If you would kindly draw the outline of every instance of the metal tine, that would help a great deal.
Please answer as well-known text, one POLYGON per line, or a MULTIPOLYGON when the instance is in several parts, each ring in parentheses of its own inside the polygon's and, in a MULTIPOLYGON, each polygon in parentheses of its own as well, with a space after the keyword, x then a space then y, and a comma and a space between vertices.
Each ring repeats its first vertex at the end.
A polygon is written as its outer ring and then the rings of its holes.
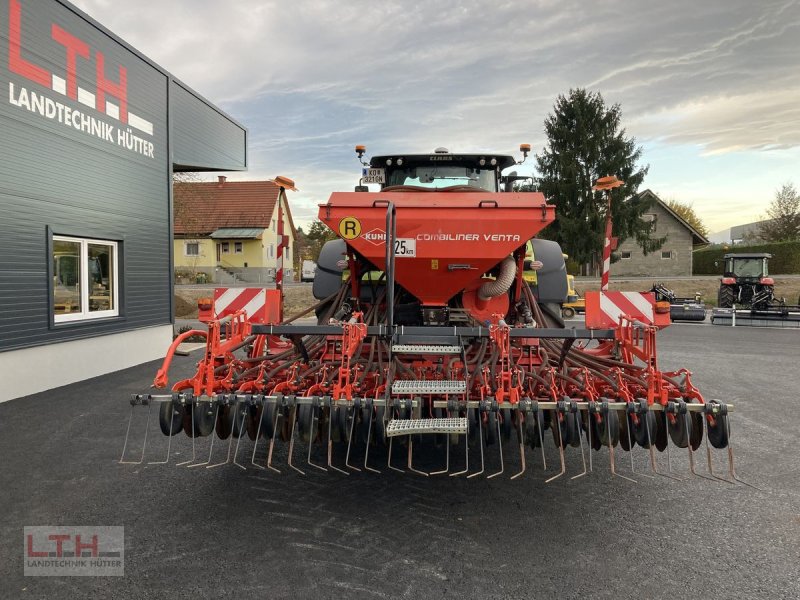
MULTIPOLYGON (((188 465, 196 461, 196 450, 194 430, 194 420, 193 416, 194 410, 194 404, 190 401, 189 405, 191 412, 191 417, 192 433, 191 437, 192 443, 192 459, 175 464, 178 466, 188 465)), ((184 409, 185 411, 185 404, 184 409)))
POLYGON ((543 464, 543 470, 546 471, 547 467, 543 438, 544 414, 540 408, 537 412, 536 420, 542 458, 543 464))
POLYGON ((152 402, 148 400, 148 410, 144 441, 143 443, 141 456, 139 461, 127 461, 123 460, 125 455, 133 415, 134 405, 131 405, 131 412, 127 429, 126 436, 121 457, 118 464, 129 464, 138 465, 143 463, 149 428, 150 417, 152 405, 152 402))
MULTIPOLYGON (((585 476, 587 473, 587 469, 586 462, 582 440, 583 436, 580 430, 580 422, 578 425, 578 435, 580 446, 581 454, 583 465, 583 472, 569 478, 572 480, 585 476)), ((590 462, 591 460, 591 443, 589 448, 590 454, 590 462)), ((590 426, 587 430, 591 431, 590 426)), ((578 412, 573 414, 579 414, 578 412)))
POLYGON ((379 470, 368 466, 368 460, 371 441, 372 425, 373 421, 377 419, 376 413, 371 412, 368 428, 367 444, 366 445, 364 463, 364 470, 379 474, 383 473, 379 470))
MULTIPOLYGON (((480 450, 481 462, 481 470, 475 473, 466 476, 468 479, 483 474, 485 470, 485 462, 483 446, 484 442, 482 430, 482 416, 479 410, 477 419, 479 427, 479 434, 478 438, 480 450)), ((450 474, 453 476, 461 474, 461 472, 450 474)), ((468 470, 468 463, 467 468, 464 472, 466 473, 468 470)), ((468 446, 468 438, 467 440, 467 448, 468 446)))
MULTIPOLYGON (((469 469, 469 418, 467 415, 467 432, 464 436, 465 452, 465 467, 463 470, 447 474, 450 476, 459 476, 468 473, 469 469)), ((466 408, 467 412, 468 411, 473 409, 466 408)), ((448 441, 448 453, 449 451, 449 439, 448 441)), ((449 460, 449 454, 448 457, 449 460)))
MULTIPOLYGON (((658 471, 656 461, 654 449, 652 440, 650 434, 649 426, 645 427, 647 435, 649 450, 651 468, 655 474, 661 476, 669 478, 678 481, 684 481, 678 477, 671 474, 662 473, 658 471)), ((667 435, 667 449, 669 446, 669 435, 667 435)))
POLYGON ((717 475, 713 472, 713 460, 710 445, 708 439, 708 424, 704 413, 703 419, 705 434, 704 436, 705 440, 707 463, 709 475, 716 480, 734 485, 735 485, 735 481, 729 480, 724 478, 717 475))
POLYGON ((500 424, 498 419, 495 419, 496 427, 497 432, 496 433, 497 444, 499 449, 500 461, 500 471, 487 476, 487 479, 490 479, 500 475, 504 472, 504 463, 502 445, 502 439, 500 433, 500 424))
POLYGON ((764 491, 763 489, 743 480, 737 476, 735 470, 734 459, 731 441, 730 422, 728 422, 728 445, 727 449, 728 453, 729 471, 730 476, 731 475, 732 479, 742 484, 752 488, 760 491, 764 491))
MULTIPOLYGON (((240 400, 234 396, 235 400, 234 409, 234 430, 238 430, 239 434, 233 456, 232 464, 239 467, 243 470, 247 470, 247 467, 237 462, 238 451, 243 432, 245 417, 244 411, 241 414, 241 421, 238 426, 236 425, 239 414, 240 400)), ((255 453, 258 443, 258 437, 260 433, 260 428, 261 422, 259 418, 258 428, 254 447, 253 456, 251 459, 252 464, 261 470, 265 469, 261 465, 257 465, 254 461, 255 453)), ((231 441, 232 443, 233 432, 231 434, 231 441)))
MULTIPOLYGON (((593 455, 592 451, 593 447, 592 442, 592 423, 593 415, 590 409, 588 407, 586 412, 587 416, 586 424, 587 428, 588 442, 587 452, 589 457, 589 472, 593 474, 593 455)), ((596 402, 593 407, 596 411, 596 402)))
MULTIPOLYGON (((654 479, 654 476, 642 472, 640 473, 636 473, 634 466, 634 459, 633 457, 634 449, 636 445, 633 441, 631 434, 631 424, 628 412, 626 408, 625 415, 626 420, 627 418, 627 425, 629 445, 630 451, 629 450, 631 467, 632 474, 636 474, 647 478, 654 479)), ((649 438, 649 427, 645 426, 648 434, 648 440, 649 438)))
POLYGON ((359 472, 363 471, 360 468, 349 464, 350 453, 353 440, 354 427, 356 419, 356 413, 354 408, 351 421, 348 442, 345 465, 349 468, 355 471, 359 472))
MULTIPOLYGON (((209 450, 209 455, 207 461, 201 463, 191 464, 186 467, 188 468, 192 468, 209 465, 212 456, 214 444, 215 433, 213 430, 210 435, 211 440, 209 450)), ((215 411, 215 416, 214 423, 218 419, 219 406, 218 402, 215 411)))
MULTIPOLYGON (((519 417, 517 420, 518 429, 520 454, 521 464, 521 470, 516 474, 510 477, 510 481, 516 479, 525 473, 526 469, 526 464, 524 450, 524 430, 522 422, 519 417)), ((522 415, 519 412, 518 415, 522 415)))
MULTIPOLYGON (((638 483, 637 481, 631 478, 616 472, 615 448, 612 442, 611 436, 609 433, 608 438, 608 446, 610 454, 610 467, 612 476, 622 478, 633 483, 638 483)), ((608 419, 608 413, 611 410, 606 407, 606 411, 605 418, 608 419)))
POLYGON ((272 460, 275 440, 277 436, 277 425, 279 421, 284 416, 282 410, 278 409, 283 407, 278 407, 276 401, 276 415, 274 419, 272 429, 273 433, 269 445, 267 460, 267 468, 281 474, 281 471, 272 465, 272 460))
MULTIPOLYGON (((438 471, 431 472, 428 474, 432 476, 435 475, 444 474, 449 472, 450 454, 450 435, 445 436, 446 456, 446 462, 445 469, 438 471)), ((447 416, 450 417, 450 411, 447 411, 447 416)))
POLYGON ((311 430, 308 448, 307 464, 322 471, 327 472, 327 468, 316 464, 311 461, 311 457, 314 440, 316 430, 316 426, 319 422, 318 411, 319 407, 316 401, 311 406, 312 413, 311 430))
POLYGON ((713 481, 714 479, 708 476, 701 473, 696 472, 695 465, 694 455, 694 451, 692 448, 691 440, 689 435, 690 427, 690 414, 688 410, 684 415, 685 419, 685 424, 687 431, 687 437, 689 437, 687 446, 689 459, 690 471, 692 475, 713 481))
POLYGON ((556 427, 558 434, 558 441, 557 445, 559 449, 560 460, 561 466, 561 471, 557 474, 545 480, 545 484, 549 483, 557 479, 565 474, 566 470, 564 454, 564 450, 562 440, 562 434, 559 422, 558 421, 558 412, 556 415, 554 426, 556 427))
POLYGON ((172 421, 170 421, 170 433, 171 433, 168 437, 168 443, 166 456, 165 460, 161 461, 150 461, 147 463, 148 465, 161 464, 167 464, 169 461, 171 449, 171 440, 173 436, 172 434, 172 421))
MULTIPOLYGON (((251 464, 261 470, 266 470, 265 467, 255 462, 255 458, 257 451, 260 434, 262 419, 259 419, 253 450, 251 457, 251 464)), ((238 454, 238 450, 242 435, 242 429, 244 425, 245 416, 242 412, 242 420, 239 429, 240 435, 237 441, 236 450, 234 454, 234 459, 233 464, 240 466, 244 469, 247 467, 240 465, 235 461, 238 454)), ((237 413, 236 417, 238 418, 238 402, 237 405, 237 413)))
POLYGON ((302 475, 306 476, 306 473, 297 467, 292 463, 295 432, 297 428, 297 404, 291 410, 291 431, 289 447, 288 458, 288 466, 296 471, 302 475))
POLYGON ((408 470, 419 475, 427 477, 430 475, 428 473, 417 469, 413 467, 413 436, 409 434, 408 447, 408 451, 407 466, 408 470))
POLYGON ((332 445, 331 430, 333 418, 333 412, 335 405, 335 401, 331 398, 330 405, 330 413, 328 421, 328 429, 327 452, 327 464, 328 468, 332 469, 338 472, 349 476, 350 473, 337 467, 332 464, 332 445))
MULTIPOLYGON (((229 441, 228 448, 227 457, 225 461, 206 466, 207 469, 213 468, 224 465, 229 463, 231 459, 231 453, 233 441, 233 432, 231 431, 229 435, 229 441)), ((230 402, 227 403, 230 405, 230 402)))

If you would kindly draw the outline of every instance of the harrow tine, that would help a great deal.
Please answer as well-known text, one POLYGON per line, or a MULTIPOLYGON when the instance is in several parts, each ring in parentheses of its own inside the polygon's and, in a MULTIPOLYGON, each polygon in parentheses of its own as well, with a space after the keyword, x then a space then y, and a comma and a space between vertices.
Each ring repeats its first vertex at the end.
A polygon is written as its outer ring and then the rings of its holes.
POLYGON ((331 398, 330 405, 330 415, 328 421, 328 429, 327 452, 327 467, 345 475, 349 475, 350 473, 337 467, 332 464, 332 443, 331 432, 333 416, 333 411, 335 404, 334 400, 331 398))
MULTIPOLYGON (((695 476, 710 480, 714 479, 710 477, 701 473, 696 472, 694 456, 694 452, 692 448, 691 439, 690 439, 687 445, 688 451, 690 469, 690 473, 695 476)), ((688 411, 684 414, 685 420, 685 424, 687 431, 687 437, 690 430, 690 415, 688 411)))
MULTIPOLYGON (((255 458, 257 451, 261 428, 262 419, 259 418, 253 450, 251 457, 251 464, 261 470, 266 470, 265 466, 260 465, 255 462, 255 458)), ((242 429, 244 426, 245 416, 243 412, 241 423, 239 427, 240 436, 237 440, 236 451, 234 454, 234 464, 245 469, 247 468, 239 464, 236 461, 236 457, 238 453, 239 444, 242 436, 242 429)), ((238 419, 238 412, 237 417, 238 419)))
POLYGON ((537 427, 539 439, 542 458, 543 464, 543 470, 546 471, 547 469, 546 457, 545 452, 543 440, 543 428, 544 422, 543 413, 540 409, 537 413, 537 427), (541 415, 541 419, 539 418, 541 415))
POLYGON ((588 445, 589 467, 589 472, 592 473, 593 471, 592 434, 592 422, 593 416, 592 411, 587 409, 586 413, 587 417, 586 421, 588 438, 588 445))
POLYGON ((408 470, 414 473, 418 474, 422 476, 428 477, 430 475, 428 473, 417 469, 413 467, 413 436, 409 434, 408 447, 408 451, 407 466, 408 470))
MULTIPOLYGON (((237 398, 234 405, 234 429, 237 430, 240 434, 237 440, 232 462, 233 465, 237 466, 243 470, 247 470, 247 467, 237 462, 238 451, 241 439, 241 435, 244 424, 245 415, 242 412, 242 419, 240 424, 236 427, 237 420, 239 415, 240 400, 237 398)), ((258 434, 260 431, 260 419, 259 422, 259 429, 257 432, 256 441, 254 445, 253 457, 251 458, 251 462, 258 468, 262 469, 264 468, 254 462, 255 453, 258 441, 258 434)), ((231 439, 230 443, 232 443, 233 431, 231 433, 231 439)))
POLYGON ((432 476, 435 475, 444 474, 449 472, 449 464, 450 454, 449 449, 450 445, 449 436, 445 443, 446 451, 446 462, 445 469, 438 471, 431 472, 428 474, 432 476))
MULTIPOLYGON (((207 461, 201 463, 191 464, 186 468, 193 468, 201 466, 205 466, 209 465, 213 453, 214 441, 215 436, 213 430, 210 435, 211 439, 209 450, 209 455, 207 461)), ((217 403, 215 414, 214 422, 216 423, 218 417, 219 409, 219 404, 217 403)))
POLYGON ((558 444, 560 459, 561 467, 561 471, 557 474, 545 480, 545 484, 549 483, 559 478, 565 474, 566 470, 564 452, 562 441, 562 434, 560 425, 558 422, 558 416, 556 413, 556 418, 553 426, 557 427, 558 437, 558 444))
MULTIPOLYGON (((582 440, 583 437, 580 430, 580 423, 578 426, 578 435, 580 446, 581 454, 583 465, 583 472, 569 478, 572 480, 585 476, 587 473, 587 469, 586 462, 582 440)), ((591 461, 591 444, 589 449, 590 455, 590 463, 591 461)), ((591 428, 589 426, 588 430, 591 432, 591 428)))
POLYGON ((138 465, 143 463, 149 427, 151 409, 152 407, 152 402, 148 400, 148 410, 144 441, 143 443, 141 456, 139 461, 125 461, 124 458, 127 446, 135 404, 131 404, 131 411, 124 444, 122 454, 117 464, 127 464, 138 465))
POLYGON ((704 414, 703 420, 705 432, 704 434, 706 451, 707 464, 709 475, 716 480, 730 484, 735 485, 735 482, 716 475, 713 471, 713 460, 710 445, 708 439, 708 423, 704 414))
POLYGON ((499 419, 495 419, 497 433, 496 434, 497 444, 499 449, 500 463, 500 471, 487 476, 487 479, 490 479, 502 474, 504 471, 504 463, 502 445, 502 436, 501 438, 499 419))
POLYGON ((167 464, 169 461, 171 449, 171 440, 173 436, 169 434, 168 439, 168 443, 166 456, 165 460, 161 461, 150 461, 147 463, 148 465, 163 464, 167 464))
POLYGON ((306 475, 306 473, 297 467, 292 463, 294 443, 295 431, 297 428, 297 405, 291 410, 292 419, 291 417, 291 431, 288 455, 288 466, 296 471, 302 475, 306 475))
POLYGON ((368 466, 368 460, 371 441, 372 427, 373 420, 374 420, 378 417, 373 413, 370 418, 368 425, 368 431, 364 462, 364 470, 379 474, 382 472, 377 469, 372 468, 368 466))
POLYGON ((392 454, 393 443, 394 437, 391 437, 389 443, 387 462, 388 468, 397 472, 402 473, 406 472, 402 469, 395 467, 391 464, 392 454))
MULTIPOLYGON (((272 465, 272 460, 275 440, 277 436, 277 424, 279 420, 283 417, 283 410, 275 410, 276 414, 274 419, 272 428, 273 434, 270 440, 268 452, 267 463, 267 468, 281 474, 281 471, 272 465)), ((257 437, 256 443, 258 439, 257 437)))
MULTIPOLYGON (((484 443, 482 429, 482 417, 479 411, 477 420, 479 427, 479 433, 478 440, 480 449, 481 463, 481 470, 475 473, 466 476, 468 479, 480 475, 484 473, 485 467, 485 462, 483 446, 484 443)), ((452 476, 458 475, 462 472, 450 474, 452 476)), ((468 462, 467 467, 464 472, 466 473, 468 470, 468 462)), ((467 453, 468 451, 468 439, 467 441, 467 453)))
POLYGON ((311 431, 308 448, 307 463, 310 466, 325 472, 327 472, 327 468, 316 464, 311 461, 312 450, 314 442, 315 422, 317 426, 319 422, 318 411, 318 407, 315 402, 312 406, 311 431))
POLYGON ((727 451, 728 451, 729 473, 733 480, 759 491, 763 491, 762 489, 750 483, 743 480, 736 475, 734 461, 732 446, 730 439, 731 438, 730 431, 730 423, 728 423, 728 433, 729 437, 727 451))
POLYGON ((345 465, 352 470, 359 472, 361 472, 361 469, 353 465, 349 464, 350 453, 353 439, 354 427, 356 419, 356 411, 354 408, 350 427, 350 431, 349 435, 348 442, 345 465))
POLYGON ((524 429, 522 425, 521 419, 518 418, 517 420, 519 439, 519 443, 521 466, 521 470, 510 478, 510 480, 514 480, 521 476, 525 472, 526 468, 526 464, 524 450, 524 429))
POLYGON ((209 469, 229 463, 231 459, 231 453, 233 442, 233 435, 232 431, 229 435, 229 439, 227 457, 225 461, 216 463, 212 465, 209 465, 205 468, 209 469))
MULTIPOLYGON (((653 444, 650 433, 650 429, 648 425, 645 428, 647 434, 649 455, 651 468, 654 474, 668 478, 678 481, 682 481, 682 479, 678 477, 671 474, 667 474, 659 472, 657 466, 653 444)), ((667 438, 667 449, 669 444, 668 439, 668 435, 667 438)))
MULTIPOLYGON (((192 441, 192 459, 182 462, 175 465, 178 466, 188 465, 195 462, 196 458, 196 450, 194 430, 195 429, 194 422, 194 404, 190 401, 189 405, 191 413, 191 417, 192 433, 191 437, 192 441)), ((185 411, 185 404, 184 409, 185 411)))
MULTIPOLYGON (((468 473, 469 469, 469 418, 467 418, 467 432, 464 436, 465 452, 465 468, 461 471, 450 473, 449 472, 449 476, 457 476, 468 473)), ((449 439, 448 441, 448 462, 449 460, 449 439)))
POLYGON ((631 478, 616 472, 615 448, 612 442, 610 434, 608 437, 608 444, 610 455, 610 467, 612 476, 617 477, 624 479, 633 483, 638 483, 637 481, 631 478))

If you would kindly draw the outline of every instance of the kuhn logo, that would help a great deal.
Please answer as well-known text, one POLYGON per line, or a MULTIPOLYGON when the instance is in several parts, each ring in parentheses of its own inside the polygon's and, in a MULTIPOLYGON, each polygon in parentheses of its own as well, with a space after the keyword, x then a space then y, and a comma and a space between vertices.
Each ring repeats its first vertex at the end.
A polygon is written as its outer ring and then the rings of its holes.
POLYGON ((69 99, 72 106, 9 81, 9 103, 82 132, 153 159, 153 144, 135 133, 134 129, 149 136, 153 136, 153 123, 128 110, 127 68, 119 64, 116 80, 106 77, 105 55, 99 50, 91 48, 86 42, 54 23, 50 24, 50 38, 65 49, 62 76, 25 58, 23 54, 37 54, 24 45, 22 35, 23 29, 31 30, 31 26, 23 27, 22 5, 19 0, 9 0, 8 53, 8 68, 10 72, 69 99), (81 75, 86 76, 87 64, 93 56, 94 91, 78 86, 78 66, 82 68, 81 75), (125 127, 118 127, 87 113, 79 104, 89 108, 122 123, 125 127), (116 102, 108 101, 111 96, 116 102))
POLYGON ((376 228, 363 234, 362 237, 367 241, 372 243, 377 246, 378 245, 385 244, 386 236, 385 232, 381 229, 376 228))

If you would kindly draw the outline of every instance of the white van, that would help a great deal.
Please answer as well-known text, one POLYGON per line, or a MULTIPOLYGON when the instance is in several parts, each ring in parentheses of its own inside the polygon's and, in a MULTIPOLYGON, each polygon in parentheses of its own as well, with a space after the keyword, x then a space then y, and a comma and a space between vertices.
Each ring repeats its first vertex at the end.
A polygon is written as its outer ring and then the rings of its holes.
POLYGON ((305 260, 302 262, 301 273, 301 282, 313 282, 317 264, 313 261, 309 260, 305 260))

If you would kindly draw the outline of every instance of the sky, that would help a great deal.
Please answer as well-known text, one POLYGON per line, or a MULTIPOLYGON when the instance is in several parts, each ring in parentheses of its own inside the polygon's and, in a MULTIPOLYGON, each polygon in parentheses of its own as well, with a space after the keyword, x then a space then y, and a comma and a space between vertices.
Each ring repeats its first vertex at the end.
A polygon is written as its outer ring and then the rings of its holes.
POLYGON ((651 189, 661 197, 690 204, 711 232, 760 219, 781 184, 800 181, 800 0, 607 0, 427 1, 354 0, 73 0, 74 4, 246 126, 249 131, 249 171, 228 174, 231 180, 271 178, 280 174, 294 179, 300 191, 289 196, 296 225, 308 225, 332 191, 352 190, 361 172, 353 147, 364 143, 368 154, 424 153, 442 145, 454 152, 499 152, 518 155, 519 143, 530 143, 536 153, 546 142, 542 124, 558 96, 580 86, 601 93, 608 104, 619 103, 626 132, 643 147, 642 163, 651 167, 641 189, 651 189))

